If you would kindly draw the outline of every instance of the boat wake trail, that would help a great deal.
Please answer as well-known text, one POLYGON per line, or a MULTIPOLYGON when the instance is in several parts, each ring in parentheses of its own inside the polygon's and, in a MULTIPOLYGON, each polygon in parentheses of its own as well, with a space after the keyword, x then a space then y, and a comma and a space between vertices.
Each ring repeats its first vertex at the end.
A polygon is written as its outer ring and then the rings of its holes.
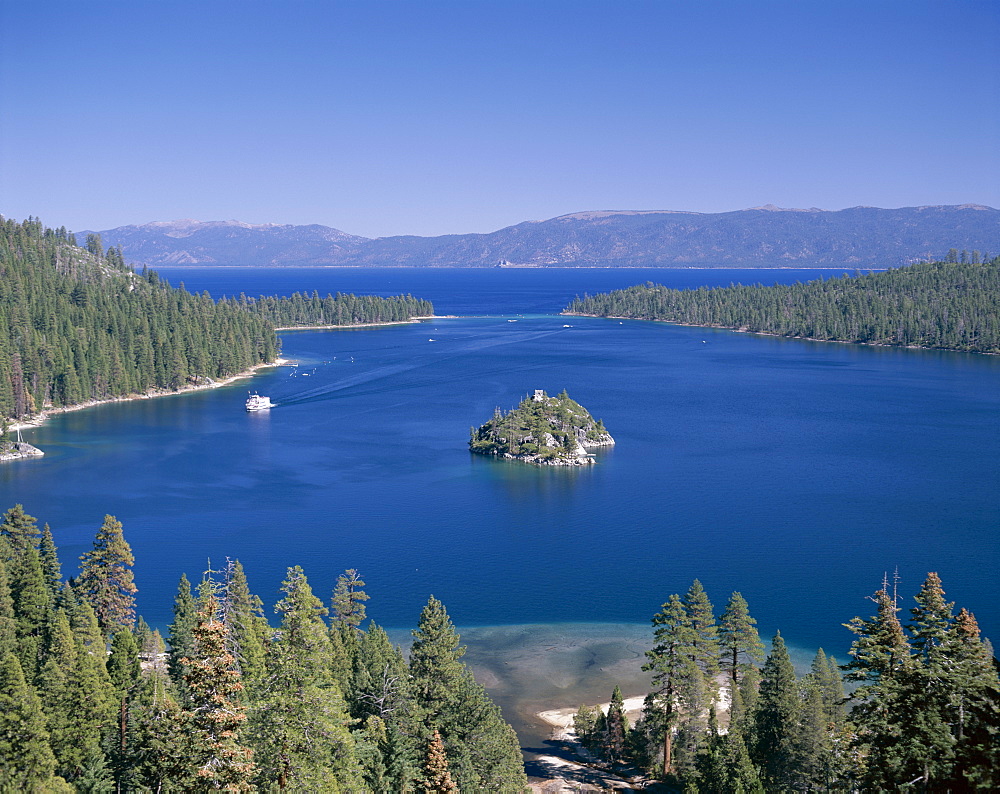
MULTIPOLYGON (((321 386, 287 397, 278 397, 277 404, 284 407, 331 399, 341 396, 359 396, 387 389, 364 389, 358 388, 390 379, 415 370, 432 368, 443 363, 494 347, 533 341, 561 332, 557 329, 543 332, 506 335, 500 339, 484 337, 451 351, 446 355, 425 359, 417 359, 382 366, 340 379, 334 384, 321 386)), ((487 377, 515 371, 538 369, 537 365, 513 369, 508 367, 477 370, 472 366, 470 373, 487 377)), ((393 389, 409 389, 443 383, 440 379, 428 377, 419 381, 410 380, 396 385, 393 389)), ((447 382, 456 382, 465 378, 449 378, 447 382)))

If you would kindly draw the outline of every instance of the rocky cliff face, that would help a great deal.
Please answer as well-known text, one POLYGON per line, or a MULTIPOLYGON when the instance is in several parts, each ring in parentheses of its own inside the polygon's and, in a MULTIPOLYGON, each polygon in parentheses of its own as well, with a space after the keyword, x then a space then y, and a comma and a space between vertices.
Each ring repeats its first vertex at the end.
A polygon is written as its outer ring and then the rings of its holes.
POLYGON ((614 445, 614 440, 599 420, 595 420, 584 408, 570 398, 565 391, 556 397, 550 397, 543 391, 536 391, 533 395, 525 398, 518 407, 506 413, 496 410, 492 419, 478 428, 472 428, 469 446, 472 452, 539 465, 580 466, 595 464, 594 458, 586 452, 590 448, 614 445))

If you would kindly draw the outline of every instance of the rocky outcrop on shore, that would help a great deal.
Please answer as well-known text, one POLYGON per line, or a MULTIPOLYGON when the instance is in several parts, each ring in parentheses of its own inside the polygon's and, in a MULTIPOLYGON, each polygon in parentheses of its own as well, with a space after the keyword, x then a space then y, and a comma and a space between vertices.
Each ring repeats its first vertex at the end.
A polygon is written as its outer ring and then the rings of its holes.
POLYGON ((614 441, 600 420, 595 420, 587 410, 570 398, 565 391, 555 397, 548 396, 544 391, 538 390, 523 400, 518 407, 506 413, 497 408, 492 419, 478 428, 472 428, 469 446, 472 452, 538 465, 561 466, 587 466, 597 462, 587 449, 614 445, 614 441))
POLYGON ((44 452, 36 447, 26 442, 16 442, 6 441, 0 443, 0 462, 44 456, 44 452))

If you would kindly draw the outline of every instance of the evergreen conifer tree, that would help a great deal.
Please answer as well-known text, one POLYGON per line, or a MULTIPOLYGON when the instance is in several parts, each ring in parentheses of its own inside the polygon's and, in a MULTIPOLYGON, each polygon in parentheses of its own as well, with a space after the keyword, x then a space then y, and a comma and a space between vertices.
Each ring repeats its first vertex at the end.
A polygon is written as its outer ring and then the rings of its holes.
POLYGON ((11 593, 4 552, 6 541, 0 538, 0 655, 6 652, 13 652, 15 648, 16 630, 16 624, 13 599, 11 593))
POLYGON ((101 749, 102 729, 109 726, 109 694, 103 682, 96 674, 97 665, 104 663, 88 655, 73 635, 68 617, 63 610, 58 610, 49 628, 46 659, 39 678, 38 692, 46 718, 51 747, 56 758, 58 775, 75 783, 90 760, 103 755, 101 749))
MULTIPOLYGON (((702 734, 700 727, 710 701, 710 697, 703 670, 698 666, 700 634, 692 625, 689 611, 679 596, 674 593, 653 619, 655 645, 646 654, 648 660, 641 669, 653 672, 652 682, 655 688, 646 702, 646 722, 662 731, 663 773, 667 777, 678 771, 675 756, 675 733, 681 740, 680 749, 694 749, 683 747, 702 734)), ((685 760, 683 751, 681 761, 693 764, 694 754, 690 752, 685 760)))
POLYGON ((983 695, 996 684, 996 673, 983 657, 972 637, 978 633, 974 620, 967 612, 963 614, 960 629, 953 615, 953 604, 945 601, 943 588, 938 574, 931 572, 927 577, 916 597, 917 605, 911 611, 910 633, 914 655, 904 683, 902 700, 906 707, 905 714, 899 715, 900 753, 904 776, 909 775, 924 787, 964 784, 965 770, 956 768, 959 756, 967 753, 965 730, 971 703, 981 703, 983 695))
POLYGON ((173 622, 169 625, 170 633, 167 641, 169 645, 168 660, 168 670, 171 679, 179 686, 183 683, 185 670, 182 660, 194 654, 194 630, 197 620, 197 605, 193 595, 189 581, 185 574, 181 574, 173 609, 173 622))
POLYGON ((185 657, 184 664, 188 696, 190 721, 193 732, 192 744, 198 759, 196 775, 199 782, 198 788, 232 791, 250 791, 254 768, 251 751, 239 743, 239 732, 247 718, 242 700, 243 687, 235 658, 226 647, 227 627, 218 614, 218 604, 213 593, 198 614, 198 621, 193 631, 195 644, 193 657, 185 657))
POLYGON ((365 726, 357 738, 359 756, 366 779, 374 790, 379 790, 377 783, 381 779, 389 790, 407 790, 419 774, 418 731, 407 663, 398 648, 393 647, 386 632, 379 626, 373 624, 360 636, 358 652, 355 656, 350 685, 346 690, 351 716, 365 726))
POLYGON ((527 783, 516 735, 504 721, 499 710, 460 660, 465 649, 441 602, 431 596, 421 614, 410 653, 410 668, 417 713, 424 727, 424 736, 429 738, 435 729, 441 732, 445 745, 452 778, 461 789, 501 791, 521 791, 527 783))
POLYGON ((739 727, 731 725, 727 733, 722 739, 722 751, 723 763, 726 774, 726 786, 723 794, 764 794, 764 788, 761 782, 757 769, 751 760, 742 731, 739 727))
POLYGON ((860 683, 851 696, 853 703, 852 720, 858 727, 852 744, 865 760, 859 776, 861 784, 875 789, 890 788, 902 782, 905 775, 906 753, 900 740, 898 725, 906 699, 906 684, 914 662, 897 614, 899 610, 895 600, 888 593, 887 587, 883 587, 871 598, 877 604, 877 614, 866 620, 856 617, 844 625, 857 635, 850 652, 852 659, 845 667, 847 680, 860 683))
POLYGON ((329 638, 324 620, 327 610, 313 594, 301 567, 290 568, 282 587, 285 597, 274 607, 282 619, 277 639, 268 649, 267 680, 251 714, 253 742, 259 770, 257 785, 308 790, 357 790, 361 778, 352 738, 348 729, 349 719, 341 691, 329 667, 329 638))
POLYGON ((1000 674, 1000 665, 982 641, 975 617, 963 607, 958 613, 951 629, 948 640, 956 684, 953 701, 953 713, 958 715, 953 728, 957 740, 955 774, 951 784, 956 789, 968 784, 977 790, 1000 790, 1000 674))
POLYGON ((0 525, 0 537, 6 538, 15 557, 29 547, 37 549, 40 538, 40 533, 37 526, 37 519, 27 514, 21 504, 17 504, 5 512, 3 521, 0 525))
POLYGON ((606 718, 606 736, 605 749, 608 760, 613 764, 618 763, 624 760, 629 726, 625 712, 623 696, 620 687, 616 685, 612 694, 606 718))
POLYGON ((81 574, 76 580, 76 590, 93 605, 102 631, 106 637, 122 629, 132 630, 135 620, 135 602, 134 595, 137 589, 134 583, 132 569, 134 557, 122 531, 122 524, 112 516, 107 515, 95 538, 93 550, 81 556, 81 574))
POLYGON ((244 685, 251 687, 264 676, 265 669, 265 654, 270 628, 263 614, 263 606, 260 598, 250 592, 243 567, 237 559, 227 566, 224 597, 223 618, 227 628, 227 640, 238 665, 244 685))
POLYGON ((139 680, 141 669, 138 653, 138 645, 132 632, 127 629, 121 629, 113 635, 110 654, 107 661, 108 674, 116 695, 118 715, 113 748, 109 754, 114 775, 119 789, 127 787, 129 754, 128 747, 130 720, 130 702, 132 693, 139 680))
POLYGON ((351 631, 357 631, 366 617, 365 601, 369 600, 370 596, 363 590, 365 583, 355 569, 349 569, 339 576, 332 597, 332 623, 344 633, 351 631))
POLYGON ((108 671, 112 684, 119 693, 126 693, 137 683, 141 670, 139 656, 139 647, 134 635, 130 630, 120 630, 112 637, 111 650, 107 663, 108 671))
POLYGON ((39 555, 44 577, 50 591, 52 603, 58 603, 62 589, 62 574, 57 551, 49 525, 45 523, 39 542, 39 555))
POLYGON ((688 615, 689 624, 694 634, 694 642, 690 652, 693 660, 703 672, 709 689, 714 692, 715 688, 715 676, 719 669, 720 648, 717 623, 712 605, 699 580, 695 579, 682 600, 688 615))
POLYGON ((18 660, 13 654, 6 652, 0 659, 0 791, 41 791, 52 782, 56 761, 49 744, 49 738, 40 702, 33 688, 27 685, 18 660))
POLYGON ((739 592, 733 592, 720 619, 719 628, 720 650, 720 665, 730 682, 730 689, 737 687, 747 666, 764 661, 764 650, 756 628, 756 621, 750 615, 747 603, 739 592))
POLYGON ((476 682, 471 671, 463 669, 462 676, 450 702, 446 704, 443 714, 441 731, 446 746, 452 777, 461 790, 486 791, 506 793, 523 792, 528 783, 518 740, 513 728, 504 721, 499 708, 489 698, 481 685, 476 682))
POLYGON ((754 714, 754 740, 753 745, 755 759, 762 769, 765 785, 777 789, 786 789, 791 785, 796 759, 795 743, 800 715, 800 708, 796 675, 783 639, 779 633, 773 638, 771 654, 767 658, 762 673, 759 699, 754 714))
POLYGON ((195 771, 203 757, 198 755, 188 713, 183 712, 170 691, 169 679, 164 668, 154 669, 144 676, 136 692, 131 712, 129 751, 127 763, 128 775, 133 785, 140 790, 165 791, 194 791, 200 783, 195 771))
POLYGON ((23 544, 10 562, 9 580, 14 612, 16 644, 13 650, 19 661, 23 674, 28 682, 32 684, 36 681, 39 669, 42 662, 43 647, 48 626, 51 622, 53 606, 50 591, 46 584, 38 552, 33 545, 23 544))
POLYGON ((414 640, 410 652, 410 670, 413 681, 414 696, 419 707, 421 719, 428 732, 441 727, 441 716, 447 704, 452 701, 463 676, 464 666, 460 661, 466 650, 460 643, 460 638, 449 618, 442 603, 431 596, 421 614, 417 629, 413 631, 414 640))

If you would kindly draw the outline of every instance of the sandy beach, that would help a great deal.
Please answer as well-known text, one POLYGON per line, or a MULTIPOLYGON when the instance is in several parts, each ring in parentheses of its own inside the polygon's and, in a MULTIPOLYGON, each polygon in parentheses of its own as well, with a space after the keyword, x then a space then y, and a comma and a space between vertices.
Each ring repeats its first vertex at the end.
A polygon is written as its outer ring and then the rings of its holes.
POLYGON ((276 327, 274 331, 323 330, 352 329, 361 328, 370 328, 403 325, 418 323, 423 321, 455 318, 457 315, 430 315, 416 317, 403 321, 396 321, 376 323, 361 323, 351 324, 296 326, 276 327))
MULTIPOLYGON (((572 717, 581 705, 607 705, 616 684, 622 690, 632 723, 637 717, 650 683, 649 675, 641 670, 645 652, 652 644, 652 632, 646 624, 563 623, 481 627, 460 627, 461 641, 468 649, 463 659, 517 732, 524 753, 527 771, 536 792, 630 789, 628 782, 603 770, 577 763, 579 748, 572 733, 572 717)), ((412 640, 408 631, 391 631, 392 640, 406 649, 412 640)))

